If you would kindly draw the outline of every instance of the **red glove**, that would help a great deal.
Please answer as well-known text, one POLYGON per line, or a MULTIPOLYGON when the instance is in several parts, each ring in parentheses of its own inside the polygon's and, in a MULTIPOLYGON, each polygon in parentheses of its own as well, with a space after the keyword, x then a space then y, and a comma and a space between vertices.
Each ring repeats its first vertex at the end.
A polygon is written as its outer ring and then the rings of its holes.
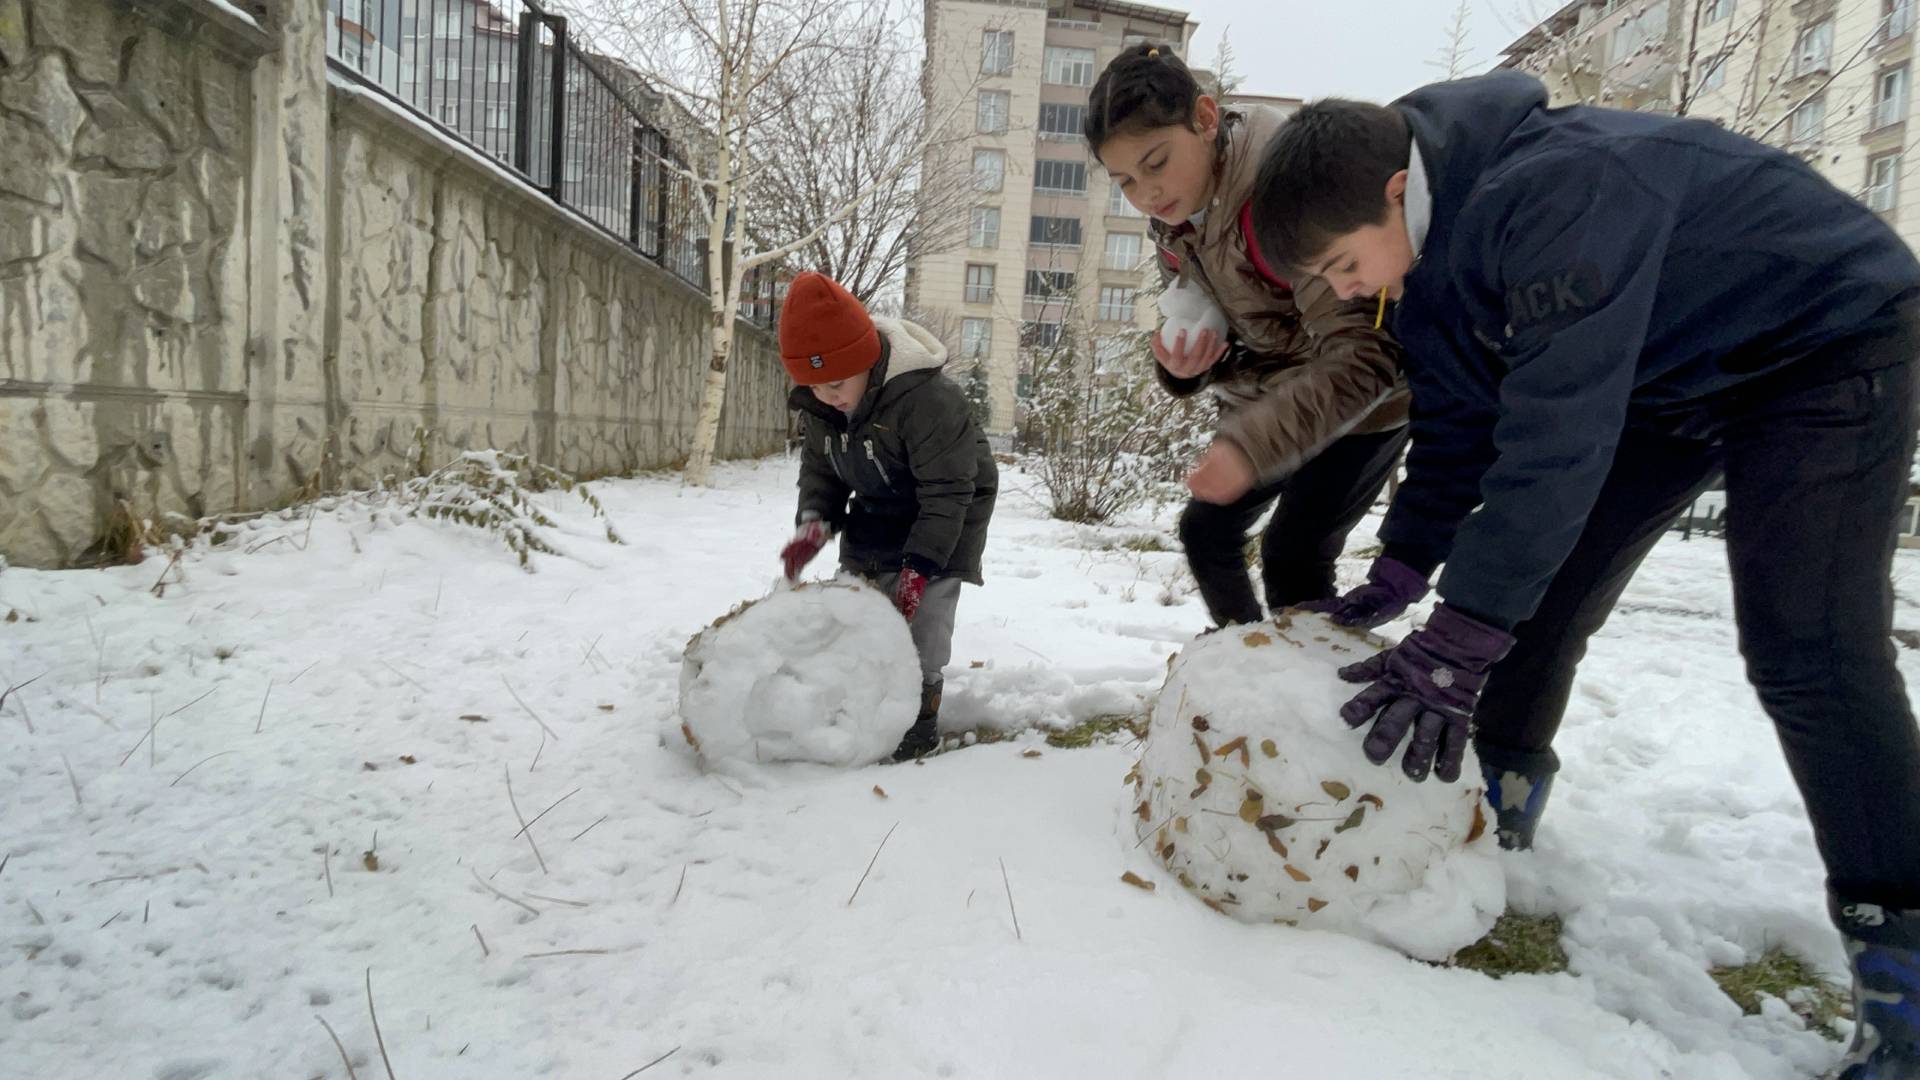
POLYGON ((780 554, 786 578, 791 582, 796 581, 800 573, 819 553, 831 537, 831 533, 826 523, 818 518, 811 518, 801 522, 793 537, 783 548, 780 554))
POLYGON ((907 621, 912 621, 922 601, 928 582, 927 577, 910 565, 902 567, 897 579, 893 599, 893 603, 907 621))

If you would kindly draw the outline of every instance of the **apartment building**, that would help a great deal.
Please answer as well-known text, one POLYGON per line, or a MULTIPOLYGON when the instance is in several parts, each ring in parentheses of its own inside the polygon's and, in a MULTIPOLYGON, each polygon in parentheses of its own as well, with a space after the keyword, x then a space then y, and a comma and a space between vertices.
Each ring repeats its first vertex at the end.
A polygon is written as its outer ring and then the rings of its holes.
POLYGON ((1908 124, 1914 110, 1914 35, 1920 0, 1576 0, 1561 7, 1506 49, 1503 65, 1533 72, 1547 83, 1555 104, 1587 103, 1704 118, 1792 151, 1880 213, 1913 246, 1920 247, 1920 170, 1906 163, 1920 130, 1908 124))
POLYGON ((1185 55, 1197 25, 1182 11, 1114 0, 926 0, 927 55, 923 86, 934 116, 957 114, 970 131, 956 162, 949 152, 943 167, 970 169, 973 198, 963 244, 917 258, 907 268, 906 303, 948 336, 957 356, 949 370, 964 378, 977 362, 987 376, 990 434, 1005 436, 1016 427, 1025 350, 1052 346, 1066 333, 1086 342, 1092 363, 1118 362, 1130 331, 1150 330, 1158 320, 1150 298, 1140 293, 1153 276, 1145 218, 1131 207, 1088 150, 1082 131, 1088 91, 1098 73, 1123 48, 1142 41, 1171 45, 1185 55))

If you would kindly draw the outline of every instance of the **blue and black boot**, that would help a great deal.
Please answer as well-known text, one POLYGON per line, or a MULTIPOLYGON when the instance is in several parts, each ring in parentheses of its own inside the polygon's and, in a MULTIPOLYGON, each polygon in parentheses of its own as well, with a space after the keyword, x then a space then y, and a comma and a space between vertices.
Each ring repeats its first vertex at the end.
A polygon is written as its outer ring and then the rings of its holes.
POLYGON ((1487 788, 1486 797, 1494 812, 1499 846, 1505 850, 1530 851, 1559 763, 1557 756, 1552 750, 1528 751, 1475 742, 1487 788))
POLYGON ((1920 1080, 1920 910, 1899 910, 1831 897, 1830 911, 1844 938, 1852 970, 1855 1031, 1852 1045, 1832 1076, 1836 1080, 1920 1080))

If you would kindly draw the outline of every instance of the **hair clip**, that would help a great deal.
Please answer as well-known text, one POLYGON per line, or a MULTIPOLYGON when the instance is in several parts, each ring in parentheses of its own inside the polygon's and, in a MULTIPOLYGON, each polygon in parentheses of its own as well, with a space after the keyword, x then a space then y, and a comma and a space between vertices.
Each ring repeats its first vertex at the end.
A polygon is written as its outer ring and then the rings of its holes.
POLYGON ((1146 55, 1150 59, 1157 59, 1160 55, 1160 50, 1156 47, 1151 47, 1146 55))

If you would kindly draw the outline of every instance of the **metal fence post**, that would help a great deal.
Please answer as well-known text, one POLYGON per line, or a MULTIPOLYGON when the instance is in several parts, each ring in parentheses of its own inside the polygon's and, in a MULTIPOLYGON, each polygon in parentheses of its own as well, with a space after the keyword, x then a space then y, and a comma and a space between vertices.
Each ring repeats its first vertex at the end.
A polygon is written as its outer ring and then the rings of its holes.
POLYGON ((554 37, 554 61, 551 83, 551 139, 549 149, 549 193, 557 201, 567 203, 564 192, 564 170, 567 103, 567 80, 569 56, 569 43, 567 35, 568 20, 564 17, 551 15, 546 18, 554 37))
POLYGON ((538 43, 539 16, 529 11, 520 14, 515 79, 515 101, 513 167, 524 176, 531 176, 532 146, 532 101, 534 82, 534 66, 538 43))

